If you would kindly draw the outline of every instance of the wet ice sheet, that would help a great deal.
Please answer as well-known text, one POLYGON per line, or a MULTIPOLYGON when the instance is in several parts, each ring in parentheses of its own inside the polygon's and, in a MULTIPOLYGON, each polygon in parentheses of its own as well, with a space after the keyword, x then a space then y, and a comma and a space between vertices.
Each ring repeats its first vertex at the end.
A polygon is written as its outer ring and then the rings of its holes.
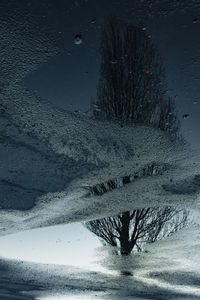
MULTIPOLYGON (((160 132, 151 128, 140 126, 129 128, 123 128, 106 123, 102 124, 72 114, 59 111, 41 102, 37 96, 20 85, 20 81, 43 63, 64 50, 62 43, 52 27, 52 22, 41 27, 35 26, 35 19, 39 16, 33 13, 37 5, 32 7, 33 11, 21 16, 18 4, 11 9, 2 1, 1 34, 1 50, 3 54, 1 58, 2 85, 0 98, 1 112, 1 118, 8 118, 12 128, 15 128, 15 135, 8 128, 8 124, 2 127, 1 155, 9 154, 2 165, 0 170, 1 182, 1 226, 0 231, 2 235, 17 231, 75 221, 92 219, 118 213, 125 209, 172 204, 178 204, 199 207, 199 176, 199 155, 194 155, 175 146, 160 132), (130 184, 111 191, 99 197, 95 195, 89 195, 87 188, 96 185, 128 176, 136 176, 140 174, 139 178, 130 184), (143 169, 153 163, 167 166, 167 170, 157 176, 147 177, 141 176, 143 169), (28 211, 19 211, 30 208, 28 211), (30 170, 32 166, 32 175, 30 170)), ((181 7, 186 9, 191 5, 200 6, 192 2, 163 1, 171 13, 181 7)), ((150 2, 150 6, 155 13, 163 13, 158 2, 150 2)), ((145 4, 140 2, 136 3, 136 7, 145 4)))
MULTIPOLYGON (((25 202, 34 207, 24 212, 1 210, 2 227, 1 234, 45 226, 97 218, 119 213, 125 209, 139 208, 143 207, 181 204, 189 206, 198 207, 198 197, 200 188, 199 175, 199 162, 198 155, 192 155, 175 147, 164 135, 154 129, 141 126, 125 129, 105 124, 96 123, 66 113, 62 118, 58 118, 59 127, 54 135, 50 135, 50 142, 37 135, 38 144, 35 148, 35 144, 26 137, 27 131, 24 135, 26 148, 16 135, 14 141, 18 140, 19 147, 12 150, 16 153, 23 148, 23 156, 27 155, 28 160, 24 165, 24 171, 28 170, 28 161, 32 160, 32 149, 36 149, 38 153, 41 149, 45 149, 44 155, 49 155, 46 160, 39 153, 41 161, 34 162, 32 174, 23 174, 20 178, 17 159, 11 163, 12 174, 6 174, 5 169, 9 163, 5 160, 5 168, 2 168, 2 185, 4 189, 8 182, 12 189, 7 190, 6 203, 9 208, 23 208, 25 202), (133 176, 133 181, 101 195, 90 194, 90 187, 125 176, 133 176), (44 178, 47 182, 43 196, 38 197, 33 182, 33 173, 38 181, 42 180, 44 189, 44 178), (152 176, 143 175, 143 169, 152 164, 156 164, 161 167, 161 172, 152 176), (22 196, 20 187, 30 187, 28 196, 22 196), (110 150, 104 139, 109 139, 116 141, 116 145, 110 145, 110 150), (93 153, 96 146, 100 148, 96 156, 98 163, 93 160, 93 153), (16 194, 15 199, 19 198, 22 202, 13 202, 12 193, 14 189, 16 194), (84 132, 84 139, 80 140, 82 136, 78 137, 77 129, 81 133, 81 125, 84 132), (73 134, 75 144, 71 145, 68 139, 73 134), (70 128, 75 128, 75 132, 71 131, 66 132, 68 121, 70 128), (45 163, 44 174, 40 172, 43 160, 45 163), (60 164, 59 185, 55 182, 58 178, 58 168, 60 164), (52 189, 61 189, 61 192, 51 193, 52 189), (61 137, 65 138, 66 144, 63 146, 61 137), (116 147, 118 145, 127 145, 124 151, 122 146, 116 147), (93 128, 93 132, 87 130, 91 127, 93 128), (77 147, 75 145, 80 142, 82 143, 77 147), (84 156, 85 150, 87 154, 84 156), (20 191, 20 195, 16 193, 20 191)), ((47 129, 46 135, 51 128, 52 119, 46 123, 46 116, 43 124, 47 129)), ((8 145, 3 145, 6 152, 8 145)), ((2 196, 2 209, 4 204, 2 196)), ((20 169, 22 164, 20 159, 20 169)))
POLYGON ((7 105, 3 118, 8 115, 16 131, 15 135, 5 127, 4 134, 7 138, 9 143, 2 145, 2 151, 6 151, 11 140, 16 146, 12 150, 17 159, 7 164, 12 154, 5 159, 5 168, 2 168, 2 187, 7 190, 6 202, 2 196, 2 209, 6 203, 8 208, 23 208, 25 203, 29 203, 28 207, 34 206, 31 210, 25 212, 13 211, 4 211, 2 215, 2 234, 5 233, 4 226, 8 232, 57 224, 65 222, 78 221, 90 218, 97 218, 108 214, 108 200, 109 202, 109 213, 116 214, 126 207, 160 205, 169 203, 198 205, 199 182, 194 175, 199 173, 198 156, 191 156, 188 151, 174 144, 163 134, 158 130, 142 126, 137 126, 124 128, 106 123, 101 123, 68 113, 61 112, 41 103, 28 93, 24 93, 19 86, 8 90, 8 95, 12 90, 12 97, 4 98, 3 106, 7 105), (118 189, 113 190, 99 197, 88 194, 88 187, 126 176, 131 175, 135 180, 131 183, 118 189), (21 167, 21 159, 16 155, 20 150, 27 158, 23 172, 27 170, 29 164, 33 167, 32 174, 19 175, 18 159, 21 167), (164 167, 162 172, 154 176, 143 176, 143 169, 152 164, 156 164, 164 167), (44 188, 44 178, 48 183, 43 192, 44 196, 38 197, 33 182, 33 173, 38 181, 42 180, 44 188), (31 164, 33 149, 40 154, 40 161, 31 164), (23 198, 19 187, 28 188, 29 195, 23 198), (10 164, 13 174, 8 176, 4 169, 10 164), (14 202, 11 193, 14 189, 16 199, 21 199, 21 204, 14 202), (186 183, 194 187, 186 189, 184 193, 179 192, 186 183), (57 193, 49 193, 53 190, 63 190, 57 193), (6 189, 8 182, 12 189, 6 189), (45 162, 43 168, 41 173, 42 162, 45 162), (56 183, 57 178, 60 184, 56 183))

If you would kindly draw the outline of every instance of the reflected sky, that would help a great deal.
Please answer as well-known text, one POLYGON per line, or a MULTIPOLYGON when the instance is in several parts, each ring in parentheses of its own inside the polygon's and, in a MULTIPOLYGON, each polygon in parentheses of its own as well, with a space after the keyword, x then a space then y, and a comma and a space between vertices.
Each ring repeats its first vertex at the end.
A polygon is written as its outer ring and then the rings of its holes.
MULTIPOLYGON (((123 261, 121 257, 112 258, 101 253, 97 249, 101 244, 98 238, 80 224, 72 224, 40 229, 25 232, 0 238, 1 247, 0 252, 0 256, 7 258, 12 258, 43 263, 67 265, 82 268, 82 270, 75 270, 69 267, 65 268, 57 266, 45 266, 41 269, 33 265, 24 263, 13 269, 17 277, 12 282, 20 283, 20 277, 25 278, 30 288, 36 279, 38 284, 45 287, 44 290, 36 291, 32 291, 36 300, 91 300, 96 299, 100 300, 123 299, 148 299, 148 294, 151 289, 152 294, 150 299, 174 299, 178 299, 175 295, 184 294, 192 297, 179 299, 198 299, 200 292, 198 285, 193 284, 198 278, 199 271, 197 258, 198 254, 195 250, 199 245, 199 231, 188 231, 189 234, 185 235, 183 231, 179 239, 174 240, 172 235, 170 242, 165 240, 160 244, 154 243, 150 245, 147 252, 143 252, 129 257, 127 261, 123 261), (134 276, 123 276, 119 272, 111 273, 103 270, 99 263, 99 259, 105 258, 106 268, 110 266, 121 269, 125 264, 134 269, 134 276), (159 298, 161 291, 169 298, 159 298), (195 270, 194 281, 190 282, 191 275, 195 270), (177 274, 177 278, 171 281, 171 274, 177 274), (54 283, 55 287, 51 289, 52 279, 59 283, 54 283), (46 287, 46 279, 49 284, 49 291, 46 287), (181 273, 185 277, 183 282, 178 280, 182 280, 181 273), (138 297, 140 287, 142 292, 139 298, 138 297), (177 269, 183 272, 177 273, 177 269), (175 298, 169 295, 172 293, 175 298), (93 261, 98 261, 96 265, 93 261), (140 281, 139 289, 137 285, 140 281), (157 296, 153 297, 154 292, 157 296)), ((9 276, 0 272, 0 276, 9 276)), ((9 262, 11 267, 15 262, 9 262)), ((26 296, 26 291, 22 293, 26 296)), ((22 289, 24 282, 22 281, 22 289)))
POLYGON ((50 264, 71 265, 70 266, 91 269, 89 268, 95 269, 95 262, 97 259, 95 248, 99 247, 101 244, 98 238, 85 228, 82 224, 75 223, 68 225, 64 225, 27 231, 3 237, 0 238, 1 247, 0 248, 0 256, 4 257, 40 263, 50 264))
MULTIPOLYGON (((63 295, 55 294, 56 295, 43 296, 35 299, 38 300, 93 300, 95 299, 102 300, 100 299, 109 300, 109 294, 108 296, 98 293, 94 293, 96 294, 88 295, 84 294, 80 295, 75 294, 73 295, 63 295)), ((145 300, 145 298, 141 299, 141 297, 139 298, 135 297, 131 297, 132 300, 145 300)), ((126 298, 124 295, 123 299, 131 299, 127 296, 126 298)))
MULTIPOLYGON (((106 266, 102 266, 101 262, 111 249, 103 247, 99 237, 86 228, 82 223, 71 223, 73 224, 60 225, 51 227, 35 229, 0 237, 1 248, 0 246, 0 257, 5 258, 37 263, 48 264, 66 265, 78 268, 82 268, 87 270, 100 271, 108 273, 114 273, 110 270, 106 270, 106 266)), ((199 213, 193 210, 190 210, 190 216, 188 219, 188 224, 196 223, 196 224, 200 222, 199 217, 199 213)))
MULTIPOLYGON (((82 294, 64 295, 57 294, 53 295, 48 295, 47 297, 47 295, 36 298, 36 300, 93 300, 97 297, 97 293, 91 295, 89 294, 90 295, 82 294)), ((99 297, 96 299, 100 299, 99 297)))

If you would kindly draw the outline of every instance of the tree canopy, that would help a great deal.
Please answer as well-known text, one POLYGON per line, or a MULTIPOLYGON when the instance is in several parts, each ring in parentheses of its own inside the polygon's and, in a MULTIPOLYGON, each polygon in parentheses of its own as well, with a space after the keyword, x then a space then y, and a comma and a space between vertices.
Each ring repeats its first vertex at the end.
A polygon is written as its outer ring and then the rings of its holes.
POLYGON ((97 94, 97 99, 94 104, 93 109, 93 113, 96 118, 105 119, 126 123, 142 124, 146 124, 154 126, 169 133, 171 138, 176 139, 179 134, 179 122, 177 116, 176 109, 173 101, 167 94, 167 87, 165 77, 165 73, 161 57, 158 51, 154 45, 151 38, 142 27, 123 23, 113 17, 102 31, 101 46, 101 60, 100 73, 97 94))

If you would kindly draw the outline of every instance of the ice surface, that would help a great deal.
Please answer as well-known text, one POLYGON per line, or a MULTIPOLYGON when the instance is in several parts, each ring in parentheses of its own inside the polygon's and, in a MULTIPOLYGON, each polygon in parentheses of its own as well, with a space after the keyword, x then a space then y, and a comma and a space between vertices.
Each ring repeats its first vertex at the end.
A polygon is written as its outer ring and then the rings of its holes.
POLYGON ((200 189, 199 174, 199 155, 191 152, 189 148, 172 143, 165 134, 153 128, 142 126, 123 127, 106 122, 102 123, 67 112, 57 110, 39 101, 36 96, 25 90, 17 83, 7 88, 5 93, 1 100, 1 133, 2 137, 0 149, 3 159, 0 171, 1 177, 1 234, 44 226, 93 219, 116 214, 124 210, 152 206, 179 205, 199 208, 199 193, 200 189), (91 187, 111 181, 117 181, 126 176, 130 176, 133 181, 116 189, 111 190, 99 196, 89 193, 91 187), (161 171, 151 177, 143 171, 153 164, 161 171))
POLYGON ((1 207, 1 234, 38 227, 92 219, 118 213, 124 210, 152 206, 177 205, 199 207, 198 195, 200 190, 199 175, 199 162, 198 155, 189 153, 189 150, 174 144, 160 131, 149 127, 141 126, 134 126, 125 128, 107 123, 102 123, 69 113, 61 112, 41 103, 28 94, 24 94, 17 85, 12 92, 13 97, 4 98, 3 105, 6 111, 2 116, 2 136, 1 151, 4 156, 4 162, 1 167, 1 184, 2 188, 1 207), (130 183, 98 196, 89 192, 90 187, 116 179, 130 176, 134 178, 130 183), (150 164, 156 164, 160 169, 159 173, 151 176, 145 175, 144 170, 150 164))
MULTIPOLYGON (((64 50, 64 42, 59 41, 59 36, 50 25, 55 22, 45 23, 46 13, 49 17, 56 8, 57 2, 47 0, 41 1, 41 10, 39 14, 36 1, 29 7, 29 1, 8 1, 2 0, 0 4, 1 15, 0 20, 0 65, 0 155, 1 159, 0 172, 0 234, 4 235, 15 232, 45 226, 93 219, 116 214, 129 209, 153 206, 178 205, 200 209, 200 159, 199 154, 174 144, 160 131, 143 126, 136 126, 124 128, 107 123, 102 124, 68 112, 62 112, 45 104, 33 93, 22 87, 21 81, 29 74, 53 57, 64 50), (123 182, 124 177, 133 178, 132 182, 98 195, 90 192, 95 187, 101 185, 106 186, 110 182, 123 182), (161 171, 153 176, 146 176, 144 170, 153 165, 159 166, 161 171), (40 19, 45 16, 42 26, 40 19)), ((0 261, 0 298, 33 299, 36 295, 40 299, 77 298, 80 293, 83 298, 110 299, 146 299, 199 299, 200 293, 198 284, 200 279, 199 268, 199 226, 197 225, 148 247, 146 252, 123 261, 108 257, 111 268, 114 262, 116 271, 134 269, 134 277, 99 274, 95 272, 87 272, 71 267, 51 266, 12 261, 0 261)), ((200 4, 197 0, 185 1, 156 0, 152 1, 134 1, 133 11, 138 15, 153 17, 164 16, 192 8, 199 8, 200 4)))
MULTIPOLYGON (((0 34, 1 38, 0 49, 2 54, 0 60, 1 67, 0 106, 0 121, 1 127, 0 152, 2 160, 0 170, 0 178, 1 192, 0 197, 1 217, 0 231, 2 235, 17 231, 69 222, 87 220, 116 214, 124 210, 152 206, 179 205, 199 208, 199 192, 200 188, 199 177, 199 155, 192 152, 187 148, 173 144, 165 135, 158 130, 143 126, 122 127, 106 122, 102 123, 68 112, 60 111, 45 104, 32 92, 23 87, 21 83, 23 78, 38 68, 52 57, 64 50, 59 36, 50 25, 44 22, 42 29, 39 20, 41 16, 32 14, 38 7, 33 5, 31 14, 27 6, 22 6, 28 13, 21 14, 20 3, 1 1, 2 13, 0 20, 0 34), (108 191, 101 195, 96 195, 89 192, 97 186, 108 186, 110 181, 122 183, 125 176, 135 179, 130 183, 108 191), (144 169, 148 169, 152 165, 160 166, 160 172, 152 176, 145 175, 144 169)), ((180 3, 165 1, 167 6, 172 10, 180 7, 180 3)), ((46 1, 40 9, 46 10, 46 1)), ((159 9, 159 1, 154 4, 159 9)))

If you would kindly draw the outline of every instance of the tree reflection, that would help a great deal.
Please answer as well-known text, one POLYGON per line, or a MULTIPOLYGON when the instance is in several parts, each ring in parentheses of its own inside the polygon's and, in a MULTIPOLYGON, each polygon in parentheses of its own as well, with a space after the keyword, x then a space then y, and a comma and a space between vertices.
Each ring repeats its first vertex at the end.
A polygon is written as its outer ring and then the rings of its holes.
POLYGON ((107 119, 125 124, 137 123, 150 125, 158 128, 168 133, 171 138, 175 141, 180 136, 179 127, 179 123, 174 102, 168 94, 165 79, 165 75, 162 60, 150 37, 142 27, 123 23, 112 17, 102 32, 101 46, 100 50, 101 54, 101 61, 99 81, 97 93, 97 101, 93 100, 92 112, 95 118, 100 119, 107 119))
MULTIPOLYGON (((107 119, 125 124, 147 124, 158 128, 166 132, 173 141, 179 141, 182 139, 175 105, 171 98, 167 93, 164 70, 161 58, 151 39, 142 27, 123 23, 114 18, 109 20, 108 24, 102 32, 101 51, 101 63, 99 83, 98 88, 97 99, 93 104, 93 114, 96 119, 107 119)), ((133 209, 132 211, 126 211, 117 216, 88 222, 84 225, 104 242, 104 243, 116 248, 116 252, 124 256, 128 255, 133 251, 143 251, 143 246, 147 243, 152 243, 165 237, 183 228, 187 224, 188 218, 188 212, 183 209, 178 209, 170 206, 162 208, 155 207, 153 208, 133 209)), ((143 175, 157 175, 160 171, 153 163, 151 167, 143 170, 143 175)))
POLYGON ((154 242, 162 239, 180 230, 188 224, 188 212, 183 209, 177 209, 173 207, 156 208, 149 208, 137 209, 125 212, 117 216, 86 222, 85 225, 88 229, 100 238, 104 243, 116 248, 116 254, 129 255, 133 251, 142 251, 145 244, 154 242))

